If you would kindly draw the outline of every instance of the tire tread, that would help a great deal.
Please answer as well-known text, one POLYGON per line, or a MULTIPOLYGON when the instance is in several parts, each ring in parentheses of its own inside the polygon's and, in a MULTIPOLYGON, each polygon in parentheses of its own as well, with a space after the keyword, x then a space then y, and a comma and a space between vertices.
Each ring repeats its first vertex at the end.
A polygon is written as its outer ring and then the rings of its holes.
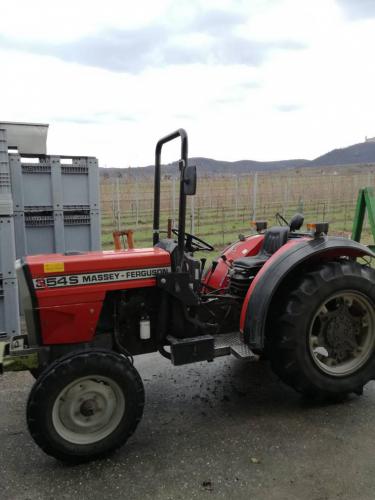
POLYGON ((113 451, 123 445, 135 431, 142 417, 145 397, 143 384, 140 376, 137 371, 129 361, 123 356, 113 352, 100 349, 90 350, 71 353, 57 360, 48 367, 36 381, 29 395, 27 406, 27 420, 29 431, 33 439, 44 452, 62 461, 77 462, 81 462, 94 459, 113 451), (115 370, 123 373, 125 379, 131 380, 134 384, 137 403, 132 421, 125 434, 107 450, 103 452, 99 451, 88 456, 75 456, 69 453, 63 452, 55 447, 51 441, 40 423, 40 409, 43 405, 43 401, 48 397, 49 388, 60 381, 62 377, 66 377, 81 369, 83 364, 87 366, 94 361, 98 367, 105 367, 109 362, 115 370))
MULTIPOLYGON (((375 270, 351 260, 343 260, 330 262, 318 265, 294 283, 293 290, 289 293, 280 310, 281 312, 274 320, 268 336, 268 350, 272 368, 281 380, 299 392, 309 396, 329 396, 336 391, 332 391, 332 385, 325 390, 313 384, 301 368, 300 363, 296 356, 296 345, 300 334, 299 327, 306 312, 306 305, 313 295, 320 294, 324 287, 339 279, 341 280, 346 277, 357 277, 363 281, 363 286, 375 302, 375 270)), ((363 379, 353 388, 348 382, 346 393, 358 391, 369 379, 363 379)), ((342 394, 342 389, 335 394, 342 394)))

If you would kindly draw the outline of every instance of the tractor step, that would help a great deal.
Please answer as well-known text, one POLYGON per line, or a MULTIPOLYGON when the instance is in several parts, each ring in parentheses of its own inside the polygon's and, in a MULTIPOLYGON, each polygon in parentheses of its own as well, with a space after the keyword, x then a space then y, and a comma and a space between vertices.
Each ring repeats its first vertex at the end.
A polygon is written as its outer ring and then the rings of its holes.
POLYGON ((231 332, 226 334, 221 334, 214 337, 215 341, 214 348, 215 357, 230 355, 231 354, 240 359, 252 361, 259 361, 259 356, 252 351, 248 345, 243 343, 240 337, 240 332, 231 332))
POLYGON ((212 361, 214 357, 214 338, 210 335, 205 335, 201 336, 181 339, 170 336, 166 337, 171 347, 171 360, 174 365, 182 365, 202 361, 212 361))
POLYGON ((186 338, 176 338, 168 335, 167 339, 170 346, 171 360, 174 365, 182 365, 202 361, 212 361, 215 357, 231 355, 244 360, 253 361, 259 361, 259 356, 252 351, 249 346, 241 341, 240 332, 233 332, 214 336, 208 335, 204 335, 196 337, 186 338))

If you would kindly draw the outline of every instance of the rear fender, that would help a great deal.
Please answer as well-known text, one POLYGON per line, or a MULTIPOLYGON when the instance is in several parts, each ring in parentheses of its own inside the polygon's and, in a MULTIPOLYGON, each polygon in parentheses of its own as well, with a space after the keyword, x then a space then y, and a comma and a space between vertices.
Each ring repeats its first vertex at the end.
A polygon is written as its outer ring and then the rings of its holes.
POLYGON ((245 340, 253 349, 260 350, 264 349, 265 327, 269 313, 272 311, 272 300, 282 284, 294 274, 298 272, 298 268, 303 265, 345 257, 354 259, 366 256, 375 257, 374 253, 367 247, 361 244, 344 238, 332 237, 323 237, 314 239, 301 239, 291 240, 270 258, 257 275, 247 293, 242 308, 240 322, 240 328, 245 340))

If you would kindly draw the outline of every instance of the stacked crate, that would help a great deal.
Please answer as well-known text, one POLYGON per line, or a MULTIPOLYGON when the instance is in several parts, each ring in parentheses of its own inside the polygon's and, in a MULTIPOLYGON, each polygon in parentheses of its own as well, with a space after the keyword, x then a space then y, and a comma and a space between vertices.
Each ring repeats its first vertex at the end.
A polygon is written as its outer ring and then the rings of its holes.
POLYGON ((98 161, 92 157, 47 156, 46 151, 47 125, 9 122, 0 122, 0 337, 18 335, 20 331, 18 290, 15 266, 16 259, 32 254, 100 250, 101 246, 98 161))
POLYGON ((18 292, 15 268, 15 246, 14 223, 10 176, 9 167, 6 130, 0 128, 0 337, 19 334, 20 330, 18 292))
POLYGON ((25 255, 78 251, 99 250, 101 246, 100 237, 99 193, 99 177, 97 159, 90 157, 74 157, 39 155, 9 154, 9 161, 13 198, 15 229, 16 255, 18 259, 25 255))

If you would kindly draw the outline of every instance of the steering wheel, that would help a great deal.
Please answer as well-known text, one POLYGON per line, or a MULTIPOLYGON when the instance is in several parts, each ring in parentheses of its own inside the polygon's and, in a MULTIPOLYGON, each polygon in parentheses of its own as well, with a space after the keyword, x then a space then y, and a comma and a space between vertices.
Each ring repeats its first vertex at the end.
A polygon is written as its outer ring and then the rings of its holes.
MULTIPOLYGON (((185 247, 188 252, 205 251, 213 251, 214 247, 208 243, 201 239, 189 233, 184 232, 184 236, 185 242, 185 247)), ((172 229, 173 235, 174 233, 177 237, 179 233, 178 229, 172 229)))

